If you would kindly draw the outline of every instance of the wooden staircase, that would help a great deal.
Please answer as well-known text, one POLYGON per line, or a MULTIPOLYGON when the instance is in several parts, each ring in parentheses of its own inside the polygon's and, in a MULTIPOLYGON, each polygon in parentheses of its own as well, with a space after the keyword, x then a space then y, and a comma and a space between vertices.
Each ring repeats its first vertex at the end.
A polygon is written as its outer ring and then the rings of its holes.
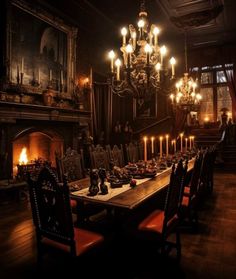
POLYGON ((195 142, 197 147, 200 148, 205 148, 209 146, 212 146, 221 140, 222 135, 222 131, 219 130, 219 128, 198 128, 200 129, 195 129, 191 131, 191 134, 195 136, 195 142))

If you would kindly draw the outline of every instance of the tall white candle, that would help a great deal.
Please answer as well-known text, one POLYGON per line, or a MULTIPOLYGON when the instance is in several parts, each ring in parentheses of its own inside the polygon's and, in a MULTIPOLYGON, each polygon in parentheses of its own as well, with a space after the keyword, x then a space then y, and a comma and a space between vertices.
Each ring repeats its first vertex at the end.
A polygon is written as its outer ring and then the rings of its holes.
POLYGON ((21 73, 24 73, 24 57, 22 57, 21 64, 21 73))
POLYGON ((166 138, 166 156, 170 155, 169 154, 169 136, 167 133, 166 138))
POLYGON ((185 138, 185 149, 187 152, 188 146, 188 138, 185 138))
POLYGON ((183 133, 181 133, 180 136, 180 151, 183 152, 183 133))
POLYGON ((191 151, 192 147, 192 136, 189 136, 189 148, 191 151))
POLYGON ((120 59, 117 59, 115 62, 116 68, 117 66, 116 77, 117 81, 120 81, 120 69, 121 63, 120 59))
POLYGON ((144 160, 146 163, 147 159, 147 137, 145 137, 143 138, 144 142, 144 160))
POLYGON ((111 71, 113 74, 114 68, 114 62, 115 54, 113 50, 111 50, 108 55, 109 55, 109 56, 111 63, 111 71))
POLYGON ((160 158, 162 158, 162 153, 163 153, 162 149, 162 145, 163 137, 161 135, 159 139, 160 139, 160 158))
POLYGON ((154 137, 151 137, 151 153, 154 154, 154 137))
POLYGON ((170 60, 170 62, 172 70, 172 77, 176 76, 175 75, 175 65, 176 61, 174 57, 173 56, 170 60))

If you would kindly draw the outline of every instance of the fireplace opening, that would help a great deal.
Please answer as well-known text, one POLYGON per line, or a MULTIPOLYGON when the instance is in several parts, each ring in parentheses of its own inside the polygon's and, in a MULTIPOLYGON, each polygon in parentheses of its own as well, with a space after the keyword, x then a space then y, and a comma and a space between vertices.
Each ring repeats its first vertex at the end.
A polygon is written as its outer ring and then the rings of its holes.
POLYGON ((18 135, 13 142, 13 177, 17 176, 19 164, 20 166, 33 165, 37 161, 46 161, 50 163, 54 167, 56 166, 55 159, 55 152, 60 153, 58 154, 63 154, 63 143, 64 145, 63 139, 59 135, 54 132, 34 131, 25 131, 18 135))

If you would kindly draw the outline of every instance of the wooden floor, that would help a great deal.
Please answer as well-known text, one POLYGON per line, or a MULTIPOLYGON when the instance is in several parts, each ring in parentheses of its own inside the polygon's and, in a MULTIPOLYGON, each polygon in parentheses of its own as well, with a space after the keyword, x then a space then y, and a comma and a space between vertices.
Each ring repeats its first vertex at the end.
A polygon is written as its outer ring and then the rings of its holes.
POLYGON ((215 184, 214 193, 207 198, 199 213, 199 219, 200 223, 198 232, 193 233, 183 228, 182 235, 182 258, 179 265, 174 258, 163 259, 158 256, 156 249, 141 245, 141 242, 130 239, 118 238, 111 234, 108 229, 106 235, 106 245, 99 250, 95 250, 72 263, 62 255, 50 255, 46 256, 42 267, 36 266, 36 250, 34 230, 32 224, 30 206, 26 201, 17 202, 13 201, 7 204, 0 204, 0 278, 41 278, 47 275, 62 275, 63 273, 70 274, 72 269, 78 274, 78 278, 90 278, 92 275, 105 278, 169 278, 174 276, 184 278, 229 278, 236 279, 236 173, 229 173, 216 171, 215 176, 215 184), (114 270, 111 274, 107 268, 114 270), (160 276, 164 273, 167 276, 160 276), (82 275, 86 272, 86 276, 82 275))

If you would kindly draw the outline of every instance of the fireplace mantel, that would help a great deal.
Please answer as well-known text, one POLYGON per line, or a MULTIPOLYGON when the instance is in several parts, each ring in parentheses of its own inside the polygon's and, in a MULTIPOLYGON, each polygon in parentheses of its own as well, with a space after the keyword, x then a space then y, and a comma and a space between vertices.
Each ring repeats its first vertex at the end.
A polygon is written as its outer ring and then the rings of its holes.
POLYGON ((19 119, 30 120, 53 121, 70 122, 74 123, 83 122, 90 122, 91 112, 89 111, 73 109, 68 109, 56 107, 28 104, 17 103, 0 101, 0 123, 8 122, 13 123, 19 119))

